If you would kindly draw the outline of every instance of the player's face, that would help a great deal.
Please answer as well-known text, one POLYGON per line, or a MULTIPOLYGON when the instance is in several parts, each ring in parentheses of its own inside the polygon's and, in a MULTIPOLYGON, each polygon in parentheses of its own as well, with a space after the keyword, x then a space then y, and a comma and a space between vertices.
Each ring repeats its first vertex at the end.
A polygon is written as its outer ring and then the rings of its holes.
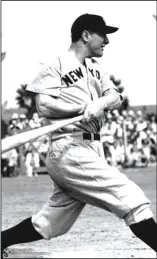
POLYGON ((90 34, 90 36, 88 42, 88 46, 87 44, 88 48, 90 57, 102 57, 103 55, 103 53, 105 45, 109 43, 108 37, 105 35, 101 35, 97 33, 94 33, 90 34))

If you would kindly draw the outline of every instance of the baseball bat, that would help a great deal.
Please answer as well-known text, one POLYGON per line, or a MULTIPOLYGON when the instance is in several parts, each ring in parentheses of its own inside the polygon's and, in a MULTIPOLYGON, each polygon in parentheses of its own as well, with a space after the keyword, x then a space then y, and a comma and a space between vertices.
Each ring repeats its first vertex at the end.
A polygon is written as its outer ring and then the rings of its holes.
POLYGON ((26 143, 36 139, 48 133, 56 131, 56 130, 73 123, 80 121, 83 117, 83 115, 82 115, 75 117, 58 121, 53 124, 39 128, 28 131, 12 136, 2 139, 1 144, 1 153, 4 153, 12 149, 22 145, 26 143))

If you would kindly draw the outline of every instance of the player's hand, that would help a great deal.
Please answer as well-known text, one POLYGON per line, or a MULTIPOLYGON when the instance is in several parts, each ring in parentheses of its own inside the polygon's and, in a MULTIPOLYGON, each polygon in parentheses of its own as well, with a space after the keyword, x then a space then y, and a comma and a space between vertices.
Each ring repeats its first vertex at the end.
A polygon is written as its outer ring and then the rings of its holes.
POLYGON ((90 121, 100 117, 103 113, 104 112, 103 107, 100 101, 99 102, 99 98, 98 100, 90 102, 86 107, 84 111, 82 122, 85 123, 89 122, 90 121))

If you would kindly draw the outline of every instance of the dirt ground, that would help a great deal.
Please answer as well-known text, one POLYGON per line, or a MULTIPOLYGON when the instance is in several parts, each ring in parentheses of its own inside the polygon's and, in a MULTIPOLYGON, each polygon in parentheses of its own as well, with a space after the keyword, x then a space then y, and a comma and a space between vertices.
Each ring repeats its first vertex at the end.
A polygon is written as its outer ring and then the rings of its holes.
MULTIPOLYGON (((89 205, 86 206, 74 225, 68 233, 64 235, 48 241, 43 240, 41 241, 25 244, 15 245, 10 248, 9 258, 156 258, 156 253, 141 241, 135 237, 125 223, 114 215, 110 213, 89 205)), ((45 200, 51 195, 52 183, 48 175, 39 175, 41 176, 30 178, 24 176, 13 178, 2 178, 1 184, 2 188, 2 230, 3 230, 16 224, 35 213, 44 205, 45 200)), ((140 186, 151 201, 151 207, 156 219, 156 166, 143 169, 123 170, 126 175, 140 186)))

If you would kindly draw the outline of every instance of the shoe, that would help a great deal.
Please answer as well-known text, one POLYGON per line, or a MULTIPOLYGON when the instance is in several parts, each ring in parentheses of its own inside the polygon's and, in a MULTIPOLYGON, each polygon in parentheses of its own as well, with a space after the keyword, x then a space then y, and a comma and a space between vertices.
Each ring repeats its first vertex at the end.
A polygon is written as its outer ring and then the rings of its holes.
POLYGON ((7 249, 2 249, 1 252, 1 258, 4 259, 2 258, 7 258, 8 257, 8 253, 7 249))

